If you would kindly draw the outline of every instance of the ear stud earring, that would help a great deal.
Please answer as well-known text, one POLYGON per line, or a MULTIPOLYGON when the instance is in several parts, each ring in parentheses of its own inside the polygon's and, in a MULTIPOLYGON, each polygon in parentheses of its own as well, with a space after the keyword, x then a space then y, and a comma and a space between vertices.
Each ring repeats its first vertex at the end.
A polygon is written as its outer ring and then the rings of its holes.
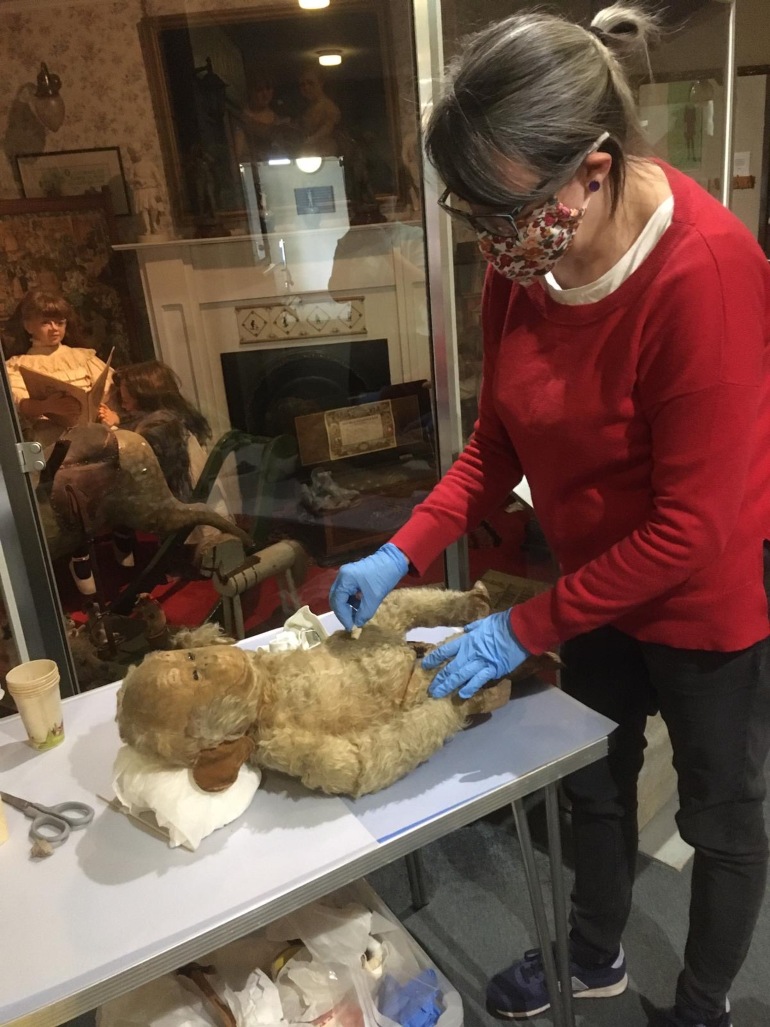
POLYGON ((593 180, 588 183, 588 190, 593 193, 597 192, 601 187, 601 182, 593 180))

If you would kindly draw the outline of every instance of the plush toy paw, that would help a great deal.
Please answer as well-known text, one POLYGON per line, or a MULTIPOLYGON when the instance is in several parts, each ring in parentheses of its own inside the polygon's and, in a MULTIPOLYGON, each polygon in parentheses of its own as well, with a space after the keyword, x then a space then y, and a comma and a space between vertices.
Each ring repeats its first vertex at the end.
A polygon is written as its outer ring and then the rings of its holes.
POLYGON ((545 673, 556 670, 563 666, 563 662, 557 653, 549 651, 540 655, 530 656, 518 667, 510 674, 510 680, 515 683, 519 683, 534 675, 541 673, 545 673))
POLYGON ((511 697, 511 681, 507 677, 483 687, 468 699, 462 699, 455 693, 452 697, 452 701, 457 703, 467 715, 474 716, 488 714, 506 705, 511 697))
POLYGON ((485 584, 479 580, 474 583, 473 587, 467 594, 467 622, 469 623, 487 616, 492 612, 492 608, 489 593, 485 584))

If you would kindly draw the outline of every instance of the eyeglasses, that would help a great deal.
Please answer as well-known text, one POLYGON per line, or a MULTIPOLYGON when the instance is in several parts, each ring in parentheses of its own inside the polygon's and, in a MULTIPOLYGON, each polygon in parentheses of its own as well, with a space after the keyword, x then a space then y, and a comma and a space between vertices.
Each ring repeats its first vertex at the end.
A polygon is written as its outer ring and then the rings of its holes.
POLYGON ((527 199, 515 207, 504 212, 494 213, 475 214, 453 206, 449 202, 450 190, 446 189, 437 202, 439 207, 455 220, 467 225, 477 232, 485 232, 496 235, 517 237, 519 233, 519 223, 523 217, 541 205, 555 199, 556 193, 573 177, 577 169, 589 155, 596 151, 609 136, 609 132, 604 132, 580 158, 568 180, 545 180, 537 186, 527 199))
POLYGON ((519 232, 518 223, 523 216, 536 208, 540 201, 545 202, 552 197, 553 193, 546 193, 536 190, 529 199, 504 213, 473 214, 453 206, 448 202, 451 190, 447 189, 438 200, 439 207, 447 213, 454 220, 467 225, 476 232, 485 232, 502 236, 517 236, 519 232))

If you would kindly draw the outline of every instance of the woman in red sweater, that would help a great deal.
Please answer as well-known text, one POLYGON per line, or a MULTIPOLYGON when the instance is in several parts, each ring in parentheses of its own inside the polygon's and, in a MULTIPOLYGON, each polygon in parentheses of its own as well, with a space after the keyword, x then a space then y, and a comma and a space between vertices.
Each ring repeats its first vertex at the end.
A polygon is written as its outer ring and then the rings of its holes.
MULTIPOLYGON (((450 71, 450 83, 427 124, 426 151, 447 186, 440 205, 475 230, 488 268, 483 303, 484 367, 477 425, 459 459, 393 540, 372 556, 342 568, 332 590, 332 606, 346 628, 363 623, 410 568, 422 573, 446 546, 479 523, 526 473, 537 514, 562 570, 555 587, 512 610, 485 618, 425 659, 432 667, 448 660, 434 680, 433 693, 468 695, 533 655, 562 644, 564 690, 619 723, 608 758, 574 774, 565 783, 572 807, 576 870, 570 936, 573 984, 577 997, 617 996, 628 984, 621 937, 629 914, 637 848, 636 782, 643 761, 645 718, 659 708, 669 728, 679 780, 681 836, 695 848, 689 933, 674 1006, 664 1016, 673 1027, 732 1027, 727 992, 746 955, 764 893, 768 848, 763 820, 764 764, 770 738, 767 601, 763 586, 763 541, 770 535, 770 393, 766 368, 770 319, 770 272, 761 250, 738 220, 690 179, 662 163, 644 158, 640 124, 620 59, 645 53, 656 23, 637 8, 618 4, 599 13, 589 30, 543 13, 518 14, 471 37, 450 71)), ((529 954, 489 982, 489 1011, 512 1020, 537 1015, 551 1005, 539 954, 529 954)))

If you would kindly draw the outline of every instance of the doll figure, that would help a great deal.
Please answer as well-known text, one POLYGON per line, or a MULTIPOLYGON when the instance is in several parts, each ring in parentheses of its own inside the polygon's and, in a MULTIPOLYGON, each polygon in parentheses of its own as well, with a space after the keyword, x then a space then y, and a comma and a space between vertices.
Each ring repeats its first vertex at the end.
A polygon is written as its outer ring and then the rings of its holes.
POLYGON ((120 367, 113 377, 114 395, 113 404, 117 409, 111 410, 105 405, 100 410, 100 417, 108 424, 134 431, 146 438, 154 450, 172 493, 183 502, 189 501, 192 491, 206 460, 205 447, 212 437, 211 429, 205 416, 181 394, 177 376, 167 365, 155 360, 120 367))
POLYGON ((240 115, 240 122, 236 125, 234 133, 234 145, 236 157, 239 162, 251 162, 256 163, 265 161, 272 155, 286 150, 289 119, 279 115, 273 107, 274 91, 273 82, 267 77, 262 75, 252 81, 248 91, 247 102, 240 115))
MULTIPOLYGON (((114 391, 113 403, 119 410, 111 411, 106 406, 99 412, 105 423, 133 431, 142 436, 152 448, 171 492, 176 498, 185 503, 189 502, 207 459, 206 447, 213 435, 208 420, 181 392, 177 376, 165 363, 155 360, 125 366, 116 371, 113 379, 114 391)), ((215 482, 206 503, 223 517, 231 517, 231 511, 219 484, 215 482)), ((214 530, 204 526, 195 529, 187 539, 188 544, 197 544, 214 536, 214 530)), ((132 540, 127 534, 123 544, 126 560, 132 559, 132 540)))
MULTIPOLYGON (((106 366, 93 349, 76 346, 76 314, 70 303, 59 294, 38 289, 27 293, 20 303, 14 319, 18 324, 15 346, 17 353, 5 362, 13 397, 25 436, 46 446, 54 442, 65 429, 77 423, 81 413, 80 405, 74 397, 65 393, 51 395, 44 399, 31 399, 20 370, 23 366, 84 390, 90 389, 106 366), (64 342, 68 332, 73 343, 64 342)), ((111 384, 108 376, 106 388, 111 384)))
MULTIPOLYGON (((61 295, 37 289, 27 293, 20 303, 15 319, 18 323, 16 347, 21 353, 6 360, 9 382, 24 436, 29 440, 39 442, 46 448, 54 444, 64 431, 78 423, 82 412, 80 401, 64 390, 41 399, 32 399, 22 376, 22 368, 33 370, 80 389, 90 390, 106 366, 93 349, 68 344, 64 341, 69 329, 73 335, 76 322, 75 310, 61 295)), ((69 566, 73 582, 83 595, 94 595, 96 588, 87 549, 79 548, 71 557, 69 566)), ((111 372, 109 370, 104 389, 109 390, 111 372)))

